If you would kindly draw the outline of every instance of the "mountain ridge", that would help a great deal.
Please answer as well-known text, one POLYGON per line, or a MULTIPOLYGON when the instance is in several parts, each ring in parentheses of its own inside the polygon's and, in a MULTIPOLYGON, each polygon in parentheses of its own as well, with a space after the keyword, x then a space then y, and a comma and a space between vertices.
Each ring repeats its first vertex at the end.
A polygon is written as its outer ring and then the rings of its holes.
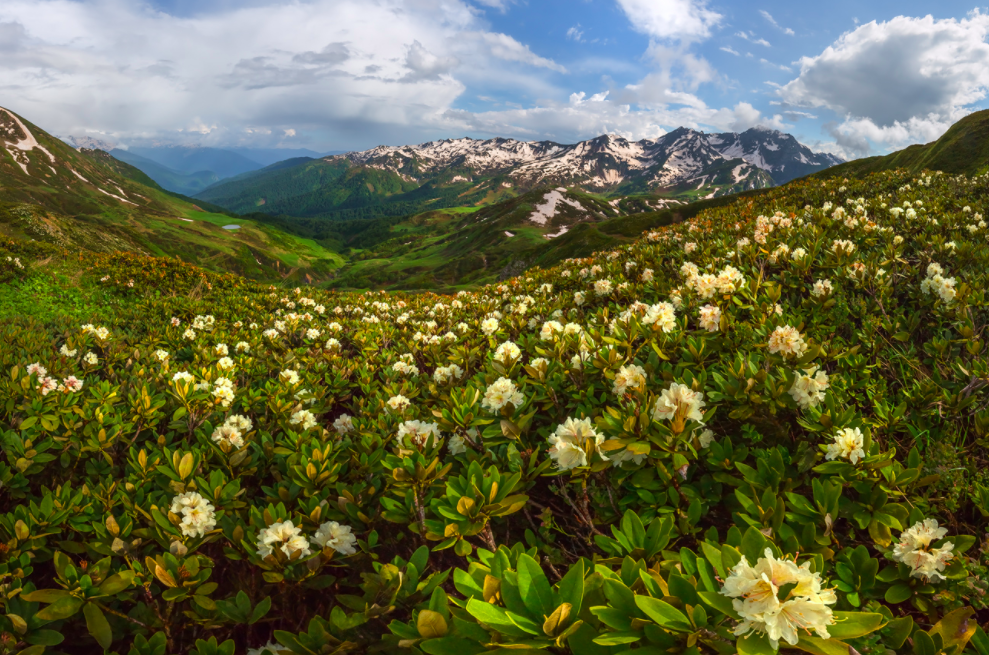
POLYGON ((708 134, 680 127, 656 139, 633 141, 610 134, 568 145, 547 141, 521 141, 500 137, 484 140, 467 137, 400 146, 384 146, 301 162, 295 166, 279 166, 221 181, 195 196, 239 213, 255 212, 336 219, 372 218, 407 214, 453 206, 488 204, 544 186, 578 187, 586 191, 614 195, 647 194, 690 201, 769 187, 829 166, 840 160, 832 155, 815 153, 791 136, 777 131, 752 129, 742 133, 708 134))

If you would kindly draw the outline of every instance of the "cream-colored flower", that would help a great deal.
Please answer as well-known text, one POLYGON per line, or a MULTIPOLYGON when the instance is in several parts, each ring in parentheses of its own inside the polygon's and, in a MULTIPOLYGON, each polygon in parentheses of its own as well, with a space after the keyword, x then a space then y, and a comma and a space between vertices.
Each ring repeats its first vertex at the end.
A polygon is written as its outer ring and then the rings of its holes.
POLYGON ((654 405, 651 416, 654 421, 682 419, 702 422, 703 418, 702 408, 706 405, 703 392, 694 391, 686 385, 674 382, 668 389, 664 389, 654 405))
POLYGON ((257 554, 263 558, 270 556, 277 550, 289 558, 306 556, 311 553, 308 542, 301 532, 300 528, 294 526, 291 520, 277 522, 260 531, 257 538, 258 548, 257 554))
POLYGON ((823 371, 814 366, 797 373, 789 392, 792 397, 802 409, 817 407, 825 398, 825 392, 829 387, 829 376, 823 371))
POLYGON ((943 573, 946 563, 954 557, 952 542, 948 542, 936 549, 931 547, 933 543, 943 538, 947 533, 947 528, 939 527, 936 519, 926 519, 901 532, 900 541, 894 546, 893 558, 911 567, 911 576, 937 581, 946 579, 943 573))
POLYGON ((524 403, 524 397, 511 380, 502 376, 501 378, 487 387, 481 406, 495 413, 501 411, 506 405, 512 404, 516 410, 524 403))
POLYGON ((329 521, 320 525, 314 536, 310 539, 311 543, 322 549, 330 548, 343 555, 350 555, 356 553, 357 538, 352 532, 352 527, 348 525, 343 525, 335 521, 329 521))
POLYGON ((722 314, 721 310, 718 306, 709 304, 700 308, 700 312, 699 323, 701 328, 711 332, 715 332, 720 330, 720 323, 722 314))
POLYGON ((859 428, 844 428, 837 433, 834 437, 834 442, 828 445, 826 459, 831 460, 842 458, 848 459, 853 464, 866 457, 864 450, 864 436, 859 428))
POLYGON ((772 353, 781 353, 784 357, 789 356, 800 357, 806 352, 807 346, 802 336, 796 328, 787 325, 777 327, 770 336, 769 343, 769 351, 772 353))
POLYGON ((641 366, 635 365, 627 365, 621 367, 615 376, 613 387, 613 393, 619 396, 623 396, 626 392, 638 390, 644 386, 646 381, 645 371, 641 366))

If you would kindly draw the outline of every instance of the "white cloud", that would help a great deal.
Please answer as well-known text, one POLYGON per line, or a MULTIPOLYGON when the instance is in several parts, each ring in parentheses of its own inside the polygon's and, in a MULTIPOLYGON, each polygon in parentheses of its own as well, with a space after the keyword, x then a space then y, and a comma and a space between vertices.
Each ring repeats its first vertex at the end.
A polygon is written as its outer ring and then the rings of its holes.
POLYGON ((748 33, 744 31, 739 31, 734 35, 758 45, 769 47, 772 45, 769 42, 762 38, 757 37, 754 33, 748 33))
POLYGON ((884 147, 896 147, 935 139, 967 112, 970 105, 984 99, 989 88, 989 15, 974 11, 965 19, 946 19, 898 17, 882 23, 869 22, 845 34, 818 56, 801 58, 799 76, 778 91, 783 100, 794 106, 828 108, 845 117, 844 121, 829 128, 838 145, 858 154, 869 153, 871 142, 884 147))
POLYGON ((172 16, 126 0, 4 0, 0 5, 0 95, 5 105, 57 134, 107 133, 119 141, 193 141, 209 145, 273 145, 285 129, 296 129, 298 143, 358 148, 371 138, 377 143, 434 138, 445 123, 439 118, 466 89, 465 80, 482 80, 490 87, 556 94, 546 75, 567 69, 508 35, 492 32, 477 7, 464 0, 315 0, 293 4, 267 0, 227 5, 187 17, 172 16))
POLYGON ((764 10, 760 10, 759 12, 762 17, 768 21, 771 25, 789 35, 794 35, 795 33, 792 29, 781 26, 773 17, 769 12, 764 10))
POLYGON ((723 46, 719 48, 719 49, 735 56, 740 56, 740 53, 736 51, 729 46, 723 46))
POLYGON ((489 49, 492 55, 503 60, 519 62, 533 66, 545 68, 562 73, 566 73, 566 68, 549 59, 537 55, 531 51, 529 47, 519 42, 512 37, 502 33, 484 32, 466 36, 473 36, 479 38, 489 49))
POLYGON ((790 72, 792 69, 784 65, 774 63, 764 58, 760 58, 760 63, 779 70, 790 72))
POLYGON ((582 38, 584 33, 580 28, 580 24, 569 28, 566 33, 566 38, 578 42, 582 42, 582 38))
POLYGON ((704 0, 617 0, 618 5, 622 8, 634 29, 653 38, 668 40, 694 41, 708 37, 711 29, 721 21, 722 15, 708 9, 704 0))

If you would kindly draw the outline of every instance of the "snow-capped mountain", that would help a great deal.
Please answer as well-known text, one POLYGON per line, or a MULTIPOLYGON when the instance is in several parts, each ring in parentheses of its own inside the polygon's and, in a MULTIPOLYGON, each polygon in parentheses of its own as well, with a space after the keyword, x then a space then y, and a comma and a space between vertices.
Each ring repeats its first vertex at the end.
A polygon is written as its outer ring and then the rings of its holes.
POLYGON ((344 159, 352 163, 394 172, 410 182, 442 181, 445 173, 453 173, 447 182, 470 181, 475 177, 502 175, 520 186, 530 188, 542 184, 578 185, 595 190, 684 191, 689 188, 702 197, 779 184, 841 162, 834 155, 815 153, 791 136, 774 130, 754 128, 742 133, 707 134, 686 128, 680 128, 658 138, 633 141, 615 135, 605 135, 569 146, 548 141, 527 142, 501 138, 482 140, 467 138, 436 141, 400 147, 381 146, 362 152, 353 152, 327 159, 344 159))

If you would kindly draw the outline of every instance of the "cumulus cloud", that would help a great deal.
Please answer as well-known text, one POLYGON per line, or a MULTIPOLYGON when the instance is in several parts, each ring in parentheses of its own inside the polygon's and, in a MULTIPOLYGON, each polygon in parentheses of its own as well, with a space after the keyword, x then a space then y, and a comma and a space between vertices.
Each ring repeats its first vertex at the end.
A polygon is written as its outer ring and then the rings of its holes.
POLYGON ((716 26, 722 19, 721 15, 707 8, 706 3, 701 0, 617 0, 618 4, 627 16, 633 28, 640 32, 657 39, 694 41, 708 37, 712 28, 716 26))
POLYGON ((818 56, 801 58, 799 77, 777 90, 782 99, 794 106, 829 108, 846 118, 841 122, 827 127, 839 146, 854 154, 867 154, 872 150, 871 143, 894 147, 936 139, 954 122, 969 112, 969 106, 985 98, 989 82, 989 16, 975 11, 963 19, 914 18, 901 16, 882 23, 871 21, 845 34, 818 56))
POLYGON ((413 82, 423 80, 437 80, 443 75, 448 75, 459 62, 455 57, 438 56, 430 52, 418 41, 414 41, 409 47, 405 59, 405 64, 410 71, 400 79, 404 82, 413 82))

